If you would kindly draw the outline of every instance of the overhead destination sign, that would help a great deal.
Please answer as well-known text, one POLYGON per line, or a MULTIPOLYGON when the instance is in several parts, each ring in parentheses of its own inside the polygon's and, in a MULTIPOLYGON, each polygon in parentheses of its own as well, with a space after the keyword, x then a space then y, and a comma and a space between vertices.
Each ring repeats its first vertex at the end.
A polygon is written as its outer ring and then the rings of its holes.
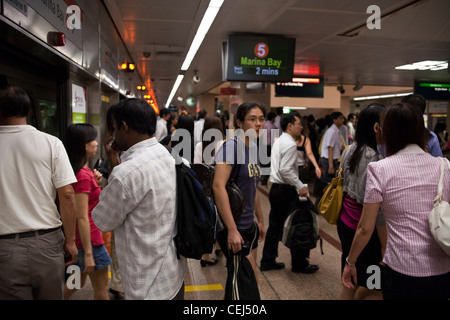
POLYGON ((414 93, 422 95, 426 100, 444 100, 450 101, 450 83, 437 82, 423 81, 415 81, 414 93))
POLYGON ((270 82, 288 81, 292 79, 295 54, 295 39, 273 36, 264 36, 230 35, 227 46, 224 51, 224 79, 228 81, 247 81, 270 82))
POLYGON ((275 96, 280 97, 302 97, 323 98, 324 92, 324 85, 323 76, 308 77, 306 76, 298 76, 293 78, 291 82, 279 82, 275 84, 275 96))

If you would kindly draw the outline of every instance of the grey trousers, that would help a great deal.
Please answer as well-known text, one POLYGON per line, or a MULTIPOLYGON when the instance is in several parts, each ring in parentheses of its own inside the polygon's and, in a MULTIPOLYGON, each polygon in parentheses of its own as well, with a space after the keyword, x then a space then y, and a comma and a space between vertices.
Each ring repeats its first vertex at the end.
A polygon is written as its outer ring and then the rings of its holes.
POLYGON ((17 234, 14 239, 0 239, 0 300, 63 300, 64 274, 65 270, 64 261, 64 237, 62 231, 59 229, 52 232, 42 235, 35 234, 34 236, 25 238, 19 238, 17 234))

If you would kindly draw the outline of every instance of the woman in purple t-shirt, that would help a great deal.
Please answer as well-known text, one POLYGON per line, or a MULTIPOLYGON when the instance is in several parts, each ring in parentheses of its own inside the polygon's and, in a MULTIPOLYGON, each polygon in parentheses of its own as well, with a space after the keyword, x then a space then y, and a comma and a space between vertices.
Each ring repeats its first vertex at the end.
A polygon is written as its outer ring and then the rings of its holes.
POLYGON ((256 101, 240 104, 236 114, 236 123, 238 128, 235 139, 227 140, 217 154, 213 188, 214 196, 217 208, 225 226, 225 230, 219 233, 218 241, 228 260, 229 251, 236 253, 242 250, 250 261, 256 277, 256 249, 259 241, 263 239, 265 234, 264 221, 257 191, 257 186, 261 177, 261 172, 258 160, 257 149, 255 142, 264 126, 265 111, 256 101), (235 221, 231 211, 228 195, 225 187, 231 175, 237 176, 237 185, 245 195, 246 199, 245 206, 245 213, 235 221))

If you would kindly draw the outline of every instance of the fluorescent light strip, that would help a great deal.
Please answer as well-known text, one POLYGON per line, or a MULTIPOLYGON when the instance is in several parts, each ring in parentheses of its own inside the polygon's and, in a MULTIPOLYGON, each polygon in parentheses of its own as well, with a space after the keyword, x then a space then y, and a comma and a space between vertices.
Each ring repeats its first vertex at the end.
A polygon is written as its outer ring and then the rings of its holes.
POLYGON ((355 101, 359 101, 368 100, 379 99, 397 97, 406 96, 413 93, 401 93, 400 94, 396 94, 380 95, 374 96, 358 97, 352 99, 355 101))
POLYGON ((166 108, 168 108, 170 106, 170 102, 171 102, 181 83, 184 77, 184 75, 178 75, 178 76, 173 87, 166 104, 165 107, 166 108))
POLYGON ((183 64, 180 70, 184 71, 188 70, 191 63, 201 45, 203 41, 222 5, 225 0, 211 0, 209 5, 204 15, 194 38, 187 55, 183 64))
MULTIPOLYGON (((220 9, 224 1, 225 0, 211 0, 201 22, 184 61, 181 68, 181 71, 186 71, 189 69, 190 65, 194 58, 204 39, 220 9)), ((173 87, 170 95, 166 103, 165 107, 168 108, 174 96, 184 77, 184 75, 179 75, 173 87)))

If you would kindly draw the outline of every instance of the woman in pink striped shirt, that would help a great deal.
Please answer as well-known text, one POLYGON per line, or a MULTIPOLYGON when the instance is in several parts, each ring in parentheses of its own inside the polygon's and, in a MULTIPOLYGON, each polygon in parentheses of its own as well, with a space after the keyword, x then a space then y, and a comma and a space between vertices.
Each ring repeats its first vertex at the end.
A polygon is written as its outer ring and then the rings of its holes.
MULTIPOLYGON (((428 216, 433 207, 433 201, 436 196, 440 174, 441 161, 424 151, 426 143, 423 119, 416 107, 403 103, 393 105, 387 110, 383 124, 383 136, 388 157, 378 162, 373 162, 368 165, 367 179, 363 211, 351 249, 347 258, 342 278, 344 286, 353 288, 352 279, 356 284, 356 272, 354 264, 372 234, 380 204, 385 216, 388 236, 386 252, 383 260, 386 266, 382 282, 382 290, 384 299, 450 299, 450 259, 434 240, 431 234, 428 222, 428 216)), ((450 201, 450 172, 446 170, 444 179, 443 200, 450 201)))

